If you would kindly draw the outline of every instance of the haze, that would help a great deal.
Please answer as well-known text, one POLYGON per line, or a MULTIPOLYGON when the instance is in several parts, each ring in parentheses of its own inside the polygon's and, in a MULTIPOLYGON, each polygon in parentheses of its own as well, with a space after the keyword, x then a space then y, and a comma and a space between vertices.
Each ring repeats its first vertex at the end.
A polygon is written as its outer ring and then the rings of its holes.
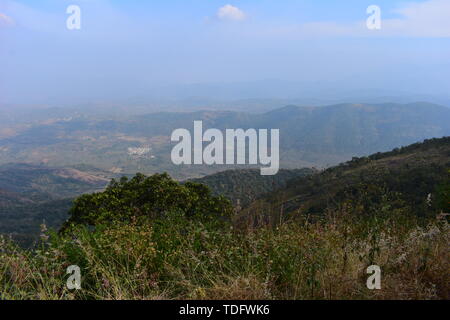
POLYGON ((66 105, 99 100, 108 101, 126 101, 137 97, 180 98, 195 96, 232 99, 245 98, 301 98, 307 95, 349 94, 369 89, 372 95, 397 95, 420 94, 447 98, 450 91, 450 0, 408 1, 380 0, 319 1, 315 0, 255 0, 223 1, 211 0, 125 1, 101 0, 67 1, 63 0, 23 1, 1 0, 0 8, 0 104, 62 103, 66 105), (368 30, 366 26, 367 6, 377 4, 382 9, 382 30, 368 30), (74 4, 81 8, 81 30, 66 29, 67 7, 74 4))

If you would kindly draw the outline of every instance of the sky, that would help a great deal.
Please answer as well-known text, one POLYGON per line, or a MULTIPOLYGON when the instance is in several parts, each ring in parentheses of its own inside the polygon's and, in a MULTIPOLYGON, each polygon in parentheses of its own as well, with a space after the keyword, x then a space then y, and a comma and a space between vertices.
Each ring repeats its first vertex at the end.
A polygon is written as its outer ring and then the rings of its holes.
MULTIPOLYGON (((157 0, 69 0, 0 0, 0 104, 15 103, 56 103, 67 104, 96 100, 124 100, 143 95, 157 95, 161 87, 170 88, 182 85, 211 84, 269 83, 276 81, 294 83, 303 89, 310 87, 352 91, 373 88, 393 91, 441 95, 450 93, 450 0, 350 0, 342 1, 320 0, 157 0), (368 30, 366 22, 369 17, 367 9, 372 4, 381 9, 381 29, 368 30), (80 7, 81 29, 69 30, 66 23, 70 15, 66 11, 71 4, 80 7)), ((268 91, 262 85, 259 93, 252 93, 256 99, 267 97, 268 91)), ((283 98, 281 91, 276 98, 283 98)))

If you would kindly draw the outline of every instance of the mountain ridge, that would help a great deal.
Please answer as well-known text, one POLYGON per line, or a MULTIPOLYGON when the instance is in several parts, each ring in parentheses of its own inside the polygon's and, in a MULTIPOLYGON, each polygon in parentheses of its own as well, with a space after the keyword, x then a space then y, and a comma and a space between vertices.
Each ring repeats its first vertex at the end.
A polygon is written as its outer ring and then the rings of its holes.
POLYGON ((270 212, 283 212, 283 215, 292 216, 323 215, 329 210, 339 209, 345 203, 359 204, 363 208, 362 201, 367 198, 379 204, 393 206, 398 202, 409 206, 411 214, 423 216, 436 205, 436 198, 439 192, 437 188, 441 185, 450 181, 450 137, 442 137, 424 141, 383 153, 379 152, 367 157, 355 157, 349 161, 315 174, 291 180, 286 187, 265 196, 251 204, 241 212, 240 217, 244 220, 251 212, 258 211, 269 220, 270 212))
POLYGON ((204 129, 215 128, 222 130, 233 128, 280 129, 281 168, 318 167, 328 167, 348 160, 355 156, 367 155, 380 151, 386 151, 426 139, 450 135, 450 108, 428 103, 394 104, 348 104, 314 107, 286 106, 282 108, 258 114, 232 111, 213 111, 209 110, 183 113, 162 112, 126 117, 118 119, 90 118, 81 116, 19 127, 4 128, 11 134, 0 140, 0 164, 18 161, 62 167, 70 167, 82 163, 96 167, 106 171, 130 174, 141 172, 148 174, 165 171, 171 172, 176 178, 182 180, 206 175, 237 167, 176 166, 171 163, 170 156, 172 144, 169 137, 174 130, 180 128, 192 129, 194 120, 202 120, 204 129), (131 157, 128 153, 128 148, 138 148, 144 146, 150 148, 149 154, 139 157, 131 157))

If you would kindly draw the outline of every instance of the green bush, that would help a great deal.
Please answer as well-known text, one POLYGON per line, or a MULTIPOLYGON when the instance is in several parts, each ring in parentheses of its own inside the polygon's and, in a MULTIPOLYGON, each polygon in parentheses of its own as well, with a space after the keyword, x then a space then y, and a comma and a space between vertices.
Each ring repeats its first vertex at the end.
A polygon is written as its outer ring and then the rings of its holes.
POLYGON ((147 177, 139 173, 130 180, 124 177, 119 181, 113 180, 104 192, 83 195, 76 199, 70 212, 70 219, 63 225, 63 231, 72 225, 80 224, 93 226, 118 221, 125 222, 135 218, 145 217, 153 219, 163 217, 169 212, 180 212, 187 217, 203 221, 219 219, 225 220, 231 217, 233 210, 230 201, 221 196, 217 197, 212 195, 208 187, 200 184, 189 182, 185 184, 181 184, 171 178, 167 173, 147 177))

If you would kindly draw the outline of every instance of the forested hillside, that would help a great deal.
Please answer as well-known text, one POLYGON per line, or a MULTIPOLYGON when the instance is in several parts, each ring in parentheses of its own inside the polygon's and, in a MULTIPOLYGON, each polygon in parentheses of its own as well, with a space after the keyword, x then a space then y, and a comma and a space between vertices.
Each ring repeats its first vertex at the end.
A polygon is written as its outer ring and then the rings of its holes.
POLYGON ((191 179, 191 181, 203 184, 209 187, 217 195, 222 195, 230 199, 235 206, 246 206, 261 196, 265 194, 287 186, 288 181, 303 176, 314 174, 317 170, 305 168, 303 169, 281 169, 275 176, 262 176, 259 169, 252 169, 230 170, 206 176, 202 178, 195 179, 191 179))
MULTIPOLYGON (((88 166, 79 166, 75 168, 51 168, 43 166, 24 164, 9 164, 0 166, 0 234, 6 234, 11 235, 22 244, 30 245, 37 240, 40 233, 40 225, 44 223, 50 228, 58 229, 69 216, 69 212, 74 198, 82 194, 103 190, 109 182, 108 177, 115 177, 111 174, 88 166)), ((285 186, 289 180, 315 172, 313 169, 306 169, 281 170, 276 176, 261 176, 260 171, 256 169, 230 170, 190 181, 204 184, 210 188, 215 195, 222 195, 230 199, 235 206, 243 207, 255 200, 262 195, 285 186)))
POLYGON ((326 214, 328 210, 337 210, 342 209, 347 205, 352 206, 352 210, 362 215, 371 214, 373 210, 394 209, 406 209, 410 214, 423 217, 432 212, 448 210, 448 195, 444 194, 450 179, 450 137, 437 139, 432 139, 388 152, 375 154, 367 157, 357 158, 317 174, 299 178, 292 180, 286 188, 268 195, 262 201, 257 201, 243 211, 242 216, 257 212, 268 219, 279 221, 279 215, 296 216, 303 217, 307 215, 314 216, 326 214))
POLYGON ((0 234, 10 235, 24 245, 29 245, 38 239, 41 224, 45 223, 49 227, 58 229, 68 217, 68 212, 72 204, 72 199, 82 194, 102 190, 109 181, 108 174, 97 169, 85 167, 81 168, 54 168, 40 165, 20 164, 8 164, 0 166, 0 234))

